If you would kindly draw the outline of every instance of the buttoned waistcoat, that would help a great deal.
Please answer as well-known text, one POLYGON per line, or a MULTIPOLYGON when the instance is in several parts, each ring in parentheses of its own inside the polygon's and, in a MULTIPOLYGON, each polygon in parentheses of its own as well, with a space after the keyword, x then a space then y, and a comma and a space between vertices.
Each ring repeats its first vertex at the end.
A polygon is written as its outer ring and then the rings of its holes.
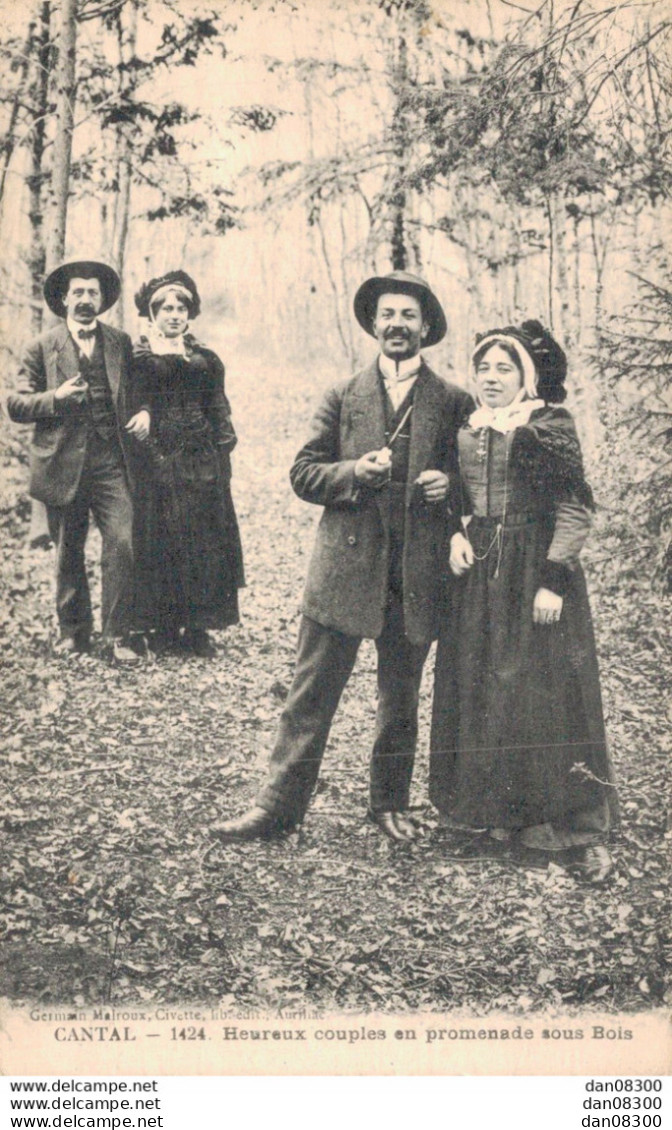
MULTIPOLYGON (((48 505, 61 507, 72 501, 78 488, 85 459, 88 427, 87 414, 80 405, 55 399, 54 393, 58 386, 77 374, 79 366, 76 346, 64 322, 35 340, 27 350, 21 366, 17 391, 9 395, 7 405, 10 418, 16 422, 35 424, 30 453, 30 494, 48 505)), ((126 402, 132 350, 131 340, 127 334, 100 322, 106 372, 116 413, 120 446, 126 459, 124 428, 128 415, 126 402)))
MULTIPOLYGON (((387 599, 390 535, 389 488, 373 489, 358 483, 354 474, 355 462, 365 453, 386 445, 383 394, 377 363, 328 391, 313 419, 310 438, 297 455, 289 476, 298 497, 324 507, 308 572, 302 607, 304 614, 323 625, 355 637, 377 638, 382 632, 387 599)), ((442 583, 446 573, 449 534, 453 531, 451 495, 457 483, 456 431, 474 406, 468 394, 437 376, 423 361, 416 382, 412 415, 408 473, 405 495, 406 512, 403 557, 403 590, 405 634, 413 644, 423 644, 437 637, 442 583), (428 468, 448 473, 451 485, 447 503, 427 504, 414 480, 428 468)))

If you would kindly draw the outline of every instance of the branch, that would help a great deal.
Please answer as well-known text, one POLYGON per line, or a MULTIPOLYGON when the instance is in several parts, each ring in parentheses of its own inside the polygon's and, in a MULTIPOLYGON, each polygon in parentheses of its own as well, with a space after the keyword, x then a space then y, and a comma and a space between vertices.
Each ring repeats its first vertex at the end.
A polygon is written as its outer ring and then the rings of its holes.
POLYGON ((111 3, 101 5, 96 8, 87 10, 85 5, 83 10, 78 15, 78 21, 80 23, 100 17, 116 14, 125 6, 127 0, 112 0, 111 3))
POLYGON ((628 58, 646 46, 657 36, 663 31, 668 30, 672 24, 665 22, 653 31, 646 37, 635 44, 626 52, 621 57, 615 65, 603 78, 598 84, 588 104, 584 114, 575 124, 580 125, 588 115, 592 109, 603 87, 628 58))

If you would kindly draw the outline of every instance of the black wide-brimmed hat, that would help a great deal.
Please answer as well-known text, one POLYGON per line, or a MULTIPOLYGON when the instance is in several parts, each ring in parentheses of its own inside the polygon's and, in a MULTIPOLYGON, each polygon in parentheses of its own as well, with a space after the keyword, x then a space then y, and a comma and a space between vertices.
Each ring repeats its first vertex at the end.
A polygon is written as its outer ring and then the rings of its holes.
POLYGON ((73 278, 97 278, 100 284, 103 299, 101 313, 112 307, 119 297, 121 286, 119 277, 115 270, 107 264, 91 260, 71 260, 61 264, 50 273, 45 281, 43 290, 45 301, 51 311, 59 317, 63 317, 66 311, 62 301, 67 291, 69 281, 73 278))
POLYGON ((416 298, 420 303, 424 319, 429 328, 423 344, 428 347, 437 343, 444 337, 447 331, 447 322, 441 305, 427 283, 421 278, 405 271, 397 270, 385 276, 376 276, 368 279, 359 288, 354 300, 354 312, 357 320, 364 330, 373 336, 373 322, 376 312, 378 299, 382 294, 391 293, 409 294, 416 298))
POLYGON ((154 298, 158 293, 166 288, 175 290, 183 296, 187 305, 190 319, 197 317, 201 308, 200 297, 194 280, 184 271, 178 269, 152 279, 143 284, 135 296, 135 304, 141 317, 150 317, 150 306, 154 298))

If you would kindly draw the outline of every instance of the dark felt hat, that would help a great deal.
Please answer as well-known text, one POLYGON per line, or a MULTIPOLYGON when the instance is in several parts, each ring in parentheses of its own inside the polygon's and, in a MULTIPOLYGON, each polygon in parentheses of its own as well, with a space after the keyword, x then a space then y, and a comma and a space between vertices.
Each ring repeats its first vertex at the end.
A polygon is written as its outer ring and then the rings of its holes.
POLYGON ((427 336, 423 342, 426 347, 436 344, 444 337, 447 331, 447 322, 441 305, 429 286, 422 278, 405 271, 397 270, 385 276, 378 276, 370 278, 361 285, 354 299, 354 312, 357 320, 364 330, 373 336, 373 322, 379 297, 383 294, 389 293, 410 294, 420 302, 424 318, 429 328, 427 336))
POLYGON ((135 303, 140 316, 150 318, 150 306, 155 294, 166 287, 173 287, 185 293, 185 300, 187 304, 190 318, 194 319, 200 312, 201 306, 199 294, 194 280, 184 270, 174 270, 145 282, 135 296, 135 303))
POLYGON ((101 313, 112 307, 119 297, 121 286, 119 277, 115 270, 106 264, 90 260, 71 260, 61 264, 48 275, 43 288, 45 301, 51 311, 61 318, 66 312, 62 300, 66 293, 69 281, 73 278, 97 278, 100 284, 103 299, 101 313))

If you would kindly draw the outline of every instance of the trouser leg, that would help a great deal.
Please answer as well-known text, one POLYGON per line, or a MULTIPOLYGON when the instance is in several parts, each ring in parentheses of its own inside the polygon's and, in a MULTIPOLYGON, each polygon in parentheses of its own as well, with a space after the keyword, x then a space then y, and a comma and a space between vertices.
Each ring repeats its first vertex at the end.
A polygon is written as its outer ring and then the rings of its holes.
POLYGON ((307 809, 318 775, 332 720, 344 688, 352 671, 361 640, 324 627, 305 616, 300 625, 296 666, 292 685, 281 717, 277 739, 270 761, 268 778, 257 798, 257 803, 268 811, 289 821, 299 822, 307 809))
POLYGON ((31 513, 28 543, 30 548, 48 547, 51 542, 57 543, 57 527, 54 523, 54 517, 49 508, 42 502, 36 499, 31 499, 31 513))
POLYGON ((88 528, 89 501, 84 476, 73 501, 65 507, 51 508, 50 515, 53 521, 57 551, 56 556, 56 593, 57 613, 62 637, 89 636, 92 628, 92 617, 90 595, 85 565, 85 545, 88 528))
POLYGON ((90 505, 100 531, 102 540, 101 573, 101 591, 102 635, 105 642, 122 635, 129 629, 133 594, 132 513, 132 505, 121 455, 118 445, 101 441, 92 446, 90 462, 90 505))
POLYGON ((430 644, 412 645, 404 634, 403 607, 398 599, 394 599, 388 608, 383 632, 376 642, 378 654, 378 702, 375 737, 370 766, 370 807, 373 812, 402 811, 408 807, 418 728, 418 714, 419 692, 423 668, 430 644))

